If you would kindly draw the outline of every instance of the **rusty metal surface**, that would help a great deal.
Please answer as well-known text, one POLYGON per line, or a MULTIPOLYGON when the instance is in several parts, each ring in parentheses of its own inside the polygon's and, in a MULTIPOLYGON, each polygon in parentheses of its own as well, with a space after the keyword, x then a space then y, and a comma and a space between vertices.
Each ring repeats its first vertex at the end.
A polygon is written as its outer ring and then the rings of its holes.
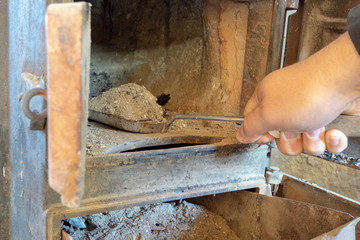
POLYGON ((216 188, 222 188, 221 185, 233 184, 234 188, 241 187, 244 183, 246 185, 253 181, 261 180, 265 181, 264 170, 267 165, 266 155, 268 151, 268 146, 257 147, 256 145, 250 146, 243 146, 238 144, 230 145, 225 145, 220 144, 215 144, 180 148, 176 149, 144 151, 129 153, 112 154, 101 156, 95 156, 87 159, 86 169, 85 198, 105 196, 113 192, 125 197, 142 194, 149 194, 170 191, 180 192, 198 188, 203 188, 209 186, 216 188))
POLYGON ((360 4, 360 0, 352 0, 342 1, 342 5, 340 9, 337 0, 317 0, 309 1, 299 0, 299 8, 297 12, 289 17, 289 19, 284 64, 284 67, 304 59, 316 52, 338 37, 342 33, 346 31, 346 17, 349 10, 354 6, 360 4))
POLYGON ((351 222, 332 230, 332 231, 325 233, 312 239, 313 240, 354 240, 359 239, 360 235, 358 234, 360 233, 358 228, 357 225, 360 221, 360 217, 351 221, 351 222))
POLYGON ((355 217, 360 217, 360 203, 356 201, 349 199, 330 191, 323 188, 313 186, 306 182, 295 178, 290 176, 284 175, 283 184, 280 190, 281 197, 287 198, 299 201, 315 204, 334 209, 348 213, 355 217))
POLYGON ((194 199, 187 199, 187 201, 202 205, 219 214, 226 219, 229 225, 240 238, 249 239, 302 239, 307 240, 329 231, 350 221, 354 218, 349 214, 324 207, 283 198, 265 196, 250 192, 244 191, 237 191, 239 192, 226 193, 213 196, 202 197, 194 199))
POLYGON ((45 84, 45 80, 40 77, 28 72, 25 72, 21 74, 22 81, 23 80, 25 85, 26 85, 31 89, 27 92, 21 95, 22 107, 23 113, 31 120, 30 125, 30 130, 44 130, 46 123, 47 111, 46 106, 46 102, 45 98, 46 98, 45 84), (41 100, 36 98, 37 95, 42 96, 41 100))
POLYGON ((9 124, 9 96, 8 73, 8 0, 0 0, 0 23, 1 21, 0 30, 0 90, 0 131, 0 173, 1 171, 0 180, 0 219, 0 239, 9 239, 11 229, 10 222, 10 162, 9 149, 10 145, 9 124))
POLYGON ((341 2, 341 8, 339 8, 339 2, 336 0, 319 0, 307 1, 301 0, 301 5, 303 5, 303 10, 302 17, 298 16, 298 19, 290 24, 295 24, 290 28, 301 28, 301 32, 299 37, 298 52, 298 60, 302 60, 313 54, 338 37, 342 33, 346 31, 346 17, 349 10, 354 6, 360 4, 360 0, 349 0, 341 2))
POLYGON ((342 5, 341 10, 338 6, 338 1, 334 0, 319 0, 309 1, 299 0, 299 8, 297 12, 289 17, 289 20, 285 53, 284 66, 287 66, 296 62, 304 59, 322 48, 336 38, 342 33, 346 31, 346 17, 350 8, 360 3, 358 0, 352 0, 342 1, 342 5))
POLYGON ((61 194, 63 204, 69 207, 78 207, 81 199, 83 188, 85 166, 85 150, 87 114, 90 54, 90 5, 87 3, 70 3, 68 4, 57 4, 49 5, 47 12, 47 40, 48 94, 48 138, 49 184, 53 189, 61 194))
POLYGON ((37 121, 44 120, 47 116, 47 109, 42 110, 39 114, 39 112, 32 111, 30 107, 30 102, 34 96, 40 95, 46 97, 46 90, 42 88, 33 88, 24 95, 22 105, 22 109, 25 115, 26 116, 31 120, 39 120, 37 121))
POLYGON ((269 53, 269 56, 267 60, 267 73, 269 73, 280 68, 281 56, 283 44, 284 31, 285 27, 285 19, 287 10, 294 10, 298 8, 299 4, 299 0, 276 0, 274 6, 271 33, 269 53))
POLYGON ((360 201, 360 182, 358 181, 359 175, 359 170, 345 166, 313 156, 302 154, 294 157, 282 155, 278 150, 273 149, 271 153, 271 158, 270 165, 278 167, 288 174, 315 184, 322 187, 357 201, 360 201))
MULTIPOLYGON (((268 197, 252 193, 248 193, 241 191, 222 193, 216 189, 218 185, 213 186, 209 186, 205 188, 198 186, 194 189, 187 189, 184 191, 168 191, 153 193, 149 189, 146 194, 140 190, 141 194, 124 194, 130 197, 122 198, 115 194, 104 194, 105 198, 92 198, 84 199, 84 203, 79 209, 69 209, 55 204, 49 208, 48 215, 48 232, 50 239, 54 238, 60 234, 58 227, 61 219, 111 210, 125 207, 172 200, 190 198, 198 196, 204 196, 195 199, 186 199, 188 201, 203 205, 209 209, 216 212, 225 218, 228 222, 231 228, 246 239, 250 236, 254 239, 308 239, 313 238, 351 221, 353 217, 347 213, 340 211, 331 208, 290 199, 274 197, 268 197), (205 196, 208 194, 212 196, 205 196)), ((125 161, 123 166, 125 171, 127 165, 138 165, 139 169, 143 169, 147 165, 125 161)), ((117 163, 105 161, 108 169, 116 168, 117 163)), ((128 191, 118 186, 115 182, 113 191, 128 191)), ((156 190, 160 185, 150 183, 152 190, 156 190)), ((158 159, 158 163, 158 167, 162 166, 160 159, 158 159)), ((297 195, 303 194, 303 191, 298 191, 297 195)), ((181 168, 181 161, 176 164, 181 168)), ((350 204, 351 209, 351 203, 346 203, 346 198, 343 204, 350 204)), ((136 188, 138 183, 131 187, 136 188)), ((111 190, 108 183, 106 186, 111 190)), ((326 193, 321 191, 319 192, 322 194, 326 193)), ((162 168, 158 171, 163 172, 162 168)), ((160 178, 161 181, 166 179, 160 178)))
MULTIPOLYGON (((194 184, 197 179, 192 179, 194 188, 175 191, 163 192, 163 186, 167 186, 164 181, 172 182, 171 177, 182 176, 184 183, 188 184, 186 174, 190 171, 205 173, 201 166, 204 156, 196 148, 192 148, 192 153, 199 163, 193 168, 193 158, 185 158, 186 163, 182 162, 180 156, 186 156, 185 152, 177 152, 178 156, 175 166, 168 162, 162 152, 157 152, 159 159, 157 164, 145 155, 139 158, 139 152, 133 155, 129 153, 123 161, 123 155, 107 155, 94 157, 89 160, 87 178, 92 179, 85 188, 85 198, 80 209, 68 209, 60 204, 58 195, 47 184, 47 164, 45 160, 45 134, 40 131, 35 133, 28 131, 29 120, 22 117, 18 97, 29 89, 20 83, 21 72, 27 71, 43 76, 46 72, 45 68, 46 64, 44 30, 45 3, 51 1, 27 1, 13 0, 8 2, 11 13, 9 20, 11 30, 9 35, 11 59, 9 75, 10 102, 11 142, 10 156, 4 160, 11 159, 11 169, 9 164, 5 166, 5 174, 7 180, 11 181, 11 189, 9 182, 1 181, 1 187, 5 186, 5 190, 11 190, 10 195, 0 195, 1 213, 6 215, 9 211, 10 206, 14 206, 9 217, 5 219, 5 225, 0 226, 1 234, 11 232, 13 239, 60 239, 60 219, 67 217, 98 212, 148 202, 156 202, 214 193, 258 186, 263 183, 262 179, 237 185, 230 182, 222 185, 215 181, 214 186, 198 186, 194 184), (148 195, 141 195, 143 189, 136 190, 137 186, 145 181, 141 172, 151 175, 149 169, 158 168, 168 174, 159 185, 153 184, 151 189, 146 189, 148 195), (98 182, 107 182, 95 189, 98 182), (96 168, 96 164, 100 164, 103 168, 96 168), (139 162, 132 162, 136 156, 139 162), (136 171, 138 165, 140 171, 136 171), (126 181, 132 179, 131 183, 126 181), (129 194, 129 198, 124 198, 129 194)), ((250 20, 248 31, 249 47, 247 51, 248 63, 246 73, 249 88, 242 88, 251 94, 251 90, 266 72, 264 65, 257 61, 267 55, 268 27, 270 22, 273 5, 270 1, 249 1, 250 20), (259 47, 259 41, 264 44, 259 47)), ((215 174, 227 174, 218 170, 225 166, 231 166, 227 159, 221 157, 224 151, 207 149, 216 153, 219 159, 208 159, 215 174)), ((249 161, 243 162, 239 161, 240 166, 230 168, 235 177, 235 171, 253 163, 249 161)), ((6 137, 8 118, 4 115, 0 115, 0 122, 5 118, 5 123, 0 129, 4 127, 6 137)), ((7 7, 0 8, 0 18, 6 18, 7 7)), ((7 87, 7 80, 3 82, 2 77, 7 75, 0 75, 0 85, 7 87)), ((0 150, 8 148, 8 142, 4 137, 5 145, 0 146, 0 150)), ((6 64, 0 66, 1 72, 7 72, 6 64)), ((248 159, 252 158, 259 153, 248 153, 248 159)), ((0 98, 2 102, 4 96, 8 97, 6 92, 0 98)), ((0 54, 6 46, 0 46, 0 54)), ((0 38, 7 36, 0 34, 0 38)), ((157 182, 153 178, 152 183, 157 182)))
POLYGON ((334 240, 344 240, 342 239, 354 240, 359 239, 360 235, 360 227, 359 222, 360 224, 360 218, 357 218, 351 222, 346 226, 340 230, 338 234, 335 236, 334 240))
POLYGON ((242 82, 244 70, 246 42, 247 38, 249 13, 249 4, 240 4, 234 1, 222 1, 220 0, 219 3, 221 11, 219 18, 218 32, 220 41, 219 51, 221 88, 223 89, 222 97, 220 101, 221 105, 221 113, 227 115, 239 115, 240 111, 242 82))
POLYGON ((248 29, 246 42, 245 57, 245 62, 241 95, 241 116, 246 104, 255 89, 257 83, 267 74, 267 62, 270 44, 272 19, 274 5, 274 1, 262 0, 254 1, 249 2, 248 29))
POLYGON ((304 1, 299 0, 299 4, 296 13, 293 14, 289 16, 286 37, 286 39, 284 55, 284 60, 283 67, 285 67, 297 62, 298 61, 299 47, 300 38, 301 30, 301 25, 303 16, 304 2, 304 1))

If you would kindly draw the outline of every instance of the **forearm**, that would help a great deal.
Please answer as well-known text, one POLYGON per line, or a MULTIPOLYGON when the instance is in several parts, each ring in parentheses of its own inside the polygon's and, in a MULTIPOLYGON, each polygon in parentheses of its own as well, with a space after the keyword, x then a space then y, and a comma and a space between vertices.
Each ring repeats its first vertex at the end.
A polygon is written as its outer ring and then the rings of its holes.
POLYGON ((282 69, 275 71, 268 75, 260 82, 245 108, 244 113, 245 121, 237 133, 237 137, 240 142, 247 143, 252 142, 265 143, 274 139, 267 132, 273 130, 281 131, 280 138, 276 141, 281 152, 290 155, 297 154, 303 151, 310 154, 317 154, 323 152, 326 147, 329 151, 340 152, 347 146, 347 138, 341 131, 333 130, 325 131, 325 126, 346 110, 350 114, 360 112, 360 11, 360 7, 356 7, 351 11, 349 32, 343 34, 336 40, 307 59, 282 69))
POLYGON ((311 69, 314 79, 320 79, 316 76, 321 76, 322 85, 326 88, 327 87, 333 88, 335 87, 338 92, 352 100, 356 98, 360 97, 360 56, 354 46, 347 32, 346 32, 333 42, 306 60, 302 64, 308 65, 311 69))

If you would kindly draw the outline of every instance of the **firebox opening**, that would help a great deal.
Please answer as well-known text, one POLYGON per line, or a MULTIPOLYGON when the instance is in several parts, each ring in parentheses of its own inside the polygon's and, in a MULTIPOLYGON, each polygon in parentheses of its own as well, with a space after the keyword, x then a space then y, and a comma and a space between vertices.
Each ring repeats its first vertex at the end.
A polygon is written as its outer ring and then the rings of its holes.
POLYGON ((110 89, 128 83, 134 83, 145 86, 156 98, 162 94, 171 95, 171 99, 164 107, 169 110, 183 112, 191 106, 196 106, 197 99, 203 89, 201 81, 203 67, 204 33, 202 20, 203 0, 189 1, 120 1, 86 0, 92 4, 91 17, 91 38, 92 42, 91 53, 90 86, 90 98, 97 96, 110 89))
POLYGON ((135 152, 147 151, 160 150, 172 149, 179 148, 189 147, 193 146, 197 146, 207 144, 205 143, 177 143, 179 144, 174 144, 158 145, 145 147, 141 147, 130 150, 122 151, 122 153, 135 152))
POLYGON ((214 144, 219 142, 224 139, 221 137, 216 137, 186 136, 171 136, 173 137, 155 138, 144 138, 139 140, 126 142, 112 147, 107 150, 107 153, 124 153, 135 152, 148 151, 163 150, 179 148, 192 147, 197 147, 205 145, 214 144))
POLYGON ((128 83, 134 83, 142 85, 157 97, 163 94, 172 96, 163 107, 171 113, 208 114, 228 115, 239 116, 246 41, 248 16, 249 8, 248 3, 231 1, 219 1, 214 5, 202 0, 169 1, 165 0, 155 1, 136 1, 86 0, 92 4, 91 15, 91 44, 90 99, 112 88, 128 83))

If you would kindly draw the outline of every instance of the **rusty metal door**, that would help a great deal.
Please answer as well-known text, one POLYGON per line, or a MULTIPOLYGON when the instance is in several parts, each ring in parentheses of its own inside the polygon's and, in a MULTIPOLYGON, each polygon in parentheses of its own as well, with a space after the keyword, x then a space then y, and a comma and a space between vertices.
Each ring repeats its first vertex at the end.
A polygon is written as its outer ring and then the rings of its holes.
POLYGON ((61 199, 63 204, 69 207, 79 207, 83 190, 85 166, 85 151, 86 135, 89 71, 90 57, 90 4, 82 2, 77 3, 51 4, 47 9, 46 32, 47 36, 46 40, 47 48, 47 73, 48 129, 48 142, 49 184, 55 191, 61 194, 61 199))

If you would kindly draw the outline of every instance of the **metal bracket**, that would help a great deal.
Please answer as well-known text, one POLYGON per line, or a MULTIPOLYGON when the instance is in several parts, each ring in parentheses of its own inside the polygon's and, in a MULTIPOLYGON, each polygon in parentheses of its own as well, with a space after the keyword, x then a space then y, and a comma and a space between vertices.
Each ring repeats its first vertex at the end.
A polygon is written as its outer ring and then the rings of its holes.
POLYGON ((31 111, 30 106, 30 102, 32 98, 38 95, 42 96, 46 101, 46 96, 47 94, 45 89, 41 88, 33 88, 25 94, 24 98, 23 96, 22 108, 24 115, 28 117, 31 120, 30 125, 30 130, 43 130, 45 126, 47 114, 47 108, 43 109, 40 113, 36 111, 31 111))
POLYGON ((279 184, 281 184, 283 176, 283 174, 278 167, 273 167, 272 165, 266 172, 266 181, 270 188, 270 193, 267 195, 270 195, 275 196, 278 190, 279 186, 279 184))

